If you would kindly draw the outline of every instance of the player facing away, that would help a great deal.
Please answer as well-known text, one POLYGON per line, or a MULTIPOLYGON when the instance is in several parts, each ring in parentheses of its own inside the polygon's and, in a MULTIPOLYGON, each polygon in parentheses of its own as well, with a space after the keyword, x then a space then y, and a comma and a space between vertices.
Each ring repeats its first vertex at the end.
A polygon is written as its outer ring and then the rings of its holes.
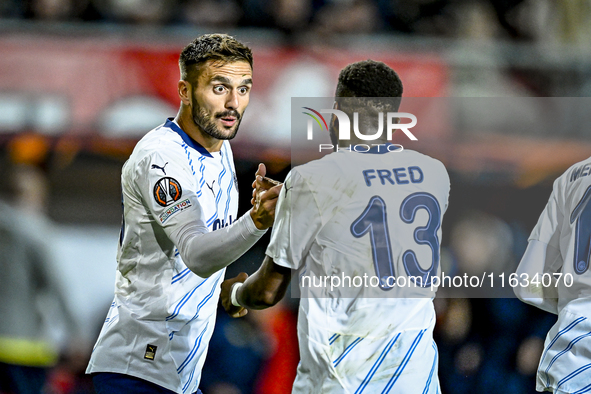
POLYGON ((179 61, 181 77, 177 87, 181 102, 178 114, 148 133, 139 141, 122 170, 123 220, 118 249, 115 296, 91 356, 87 372, 94 374, 93 380, 98 393, 196 393, 209 342, 214 328, 217 302, 226 267, 251 247, 273 222, 275 204, 281 186, 270 188, 262 178, 266 170, 260 165, 254 184, 256 205, 245 215, 237 218, 238 194, 232 151, 228 140, 235 136, 249 99, 252 82, 252 51, 230 36, 217 34, 199 36, 182 50, 179 61))
MULTIPOLYGON (((427 287, 432 277, 439 274, 439 258, 442 218, 447 207, 450 185, 448 174, 441 162, 416 151, 389 149, 393 146, 386 141, 378 141, 367 153, 341 149, 318 160, 293 168, 287 177, 279 197, 271 240, 261 267, 250 277, 243 273, 222 283, 222 303, 230 315, 240 318, 250 309, 261 309, 274 305, 284 296, 292 269, 298 270, 299 285, 302 292, 298 320, 299 349, 301 358, 293 388, 293 393, 439 393, 438 352, 432 336, 435 320, 432 294, 426 288, 409 286, 415 298, 405 297, 407 290, 394 287, 395 280, 416 276, 427 287), (331 290, 330 285, 306 290, 303 277, 361 277, 365 275, 380 278, 379 285, 344 285, 331 290)), ((396 72, 383 63, 368 60, 348 65, 341 71, 338 81, 335 107, 351 116, 353 111, 359 112, 360 128, 373 135, 376 125, 366 119, 377 119, 377 112, 397 112, 403 86, 396 72), (364 106, 348 103, 361 97, 368 97, 364 106)), ((353 139, 339 142, 341 147, 367 142, 353 139)), ((333 144, 337 141, 334 116, 330 130, 333 144)))
POLYGON ((546 336, 545 345, 538 367, 536 383, 536 390, 558 393, 586 393, 591 391, 591 274, 589 270, 591 233, 591 157, 572 166, 554 182, 552 192, 548 202, 529 238, 528 246, 516 272, 522 280, 519 286, 514 287, 516 295, 523 301, 544 310, 558 315, 558 320, 546 336), (529 283, 525 282, 526 276, 529 283))

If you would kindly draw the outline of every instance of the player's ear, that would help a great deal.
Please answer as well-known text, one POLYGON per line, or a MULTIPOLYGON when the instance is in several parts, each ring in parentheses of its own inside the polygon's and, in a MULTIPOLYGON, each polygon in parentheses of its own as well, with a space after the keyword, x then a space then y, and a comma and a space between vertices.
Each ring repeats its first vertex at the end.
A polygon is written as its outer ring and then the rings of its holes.
POLYGON ((189 106, 191 102, 191 95, 190 93, 191 91, 189 82, 185 80, 179 80, 178 85, 178 93, 183 105, 189 106))

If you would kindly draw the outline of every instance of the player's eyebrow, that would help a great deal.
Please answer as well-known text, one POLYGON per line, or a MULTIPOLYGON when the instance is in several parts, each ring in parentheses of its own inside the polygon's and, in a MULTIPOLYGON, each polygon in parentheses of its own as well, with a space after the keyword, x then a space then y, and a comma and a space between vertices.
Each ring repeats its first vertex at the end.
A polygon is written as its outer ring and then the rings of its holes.
MULTIPOLYGON (((224 76, 218 75, 216 75, 212 77, 210 81, 213 82, 220 82, 226 84, 231 84, 231 80, 228 78, 224 76)), ((240 85, 252 85, 252 78, 248 78, 241 81, 240 85)))

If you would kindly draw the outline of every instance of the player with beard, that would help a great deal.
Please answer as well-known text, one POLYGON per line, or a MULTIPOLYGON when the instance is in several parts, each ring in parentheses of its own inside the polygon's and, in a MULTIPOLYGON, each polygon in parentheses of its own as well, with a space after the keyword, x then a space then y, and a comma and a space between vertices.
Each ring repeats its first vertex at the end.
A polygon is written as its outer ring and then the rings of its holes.
POLYGON ((225 268, 243 254, 263 235, 274 219, 274 210, 280 188, 265 178, 265 166, 260 164, 254 183, 253 208, 246 214, 237 219, 238 195, 232 152, 228 140, 234 138, 247 105, 252 84, 252 54, 250 49, 230 36, 218 34, 200 36, 182 50, 179 61, 181 80, 177 83, 181 104, 178 114, 144 136, 138 143, 122 171, 123 222, 118 246, 115 296, 92 354, 87 372, 92 374, 97 393, 197 393, 209 341, 214 328, 216 309, 225 268))

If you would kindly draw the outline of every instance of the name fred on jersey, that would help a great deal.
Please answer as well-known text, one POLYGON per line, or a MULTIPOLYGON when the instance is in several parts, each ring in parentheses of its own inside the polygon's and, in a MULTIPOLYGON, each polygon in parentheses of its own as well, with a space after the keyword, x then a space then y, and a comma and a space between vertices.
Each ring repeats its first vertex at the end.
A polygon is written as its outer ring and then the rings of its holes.
POLYGON ((397 184, 422 183, 424 178, 423 170, 417 166, 411 166, 407 167, 402 167, 390 169, 368 169, 361 171, 366 184, 368 187, 379 184, 384 185, 388 184, 393 185, 397 184))

